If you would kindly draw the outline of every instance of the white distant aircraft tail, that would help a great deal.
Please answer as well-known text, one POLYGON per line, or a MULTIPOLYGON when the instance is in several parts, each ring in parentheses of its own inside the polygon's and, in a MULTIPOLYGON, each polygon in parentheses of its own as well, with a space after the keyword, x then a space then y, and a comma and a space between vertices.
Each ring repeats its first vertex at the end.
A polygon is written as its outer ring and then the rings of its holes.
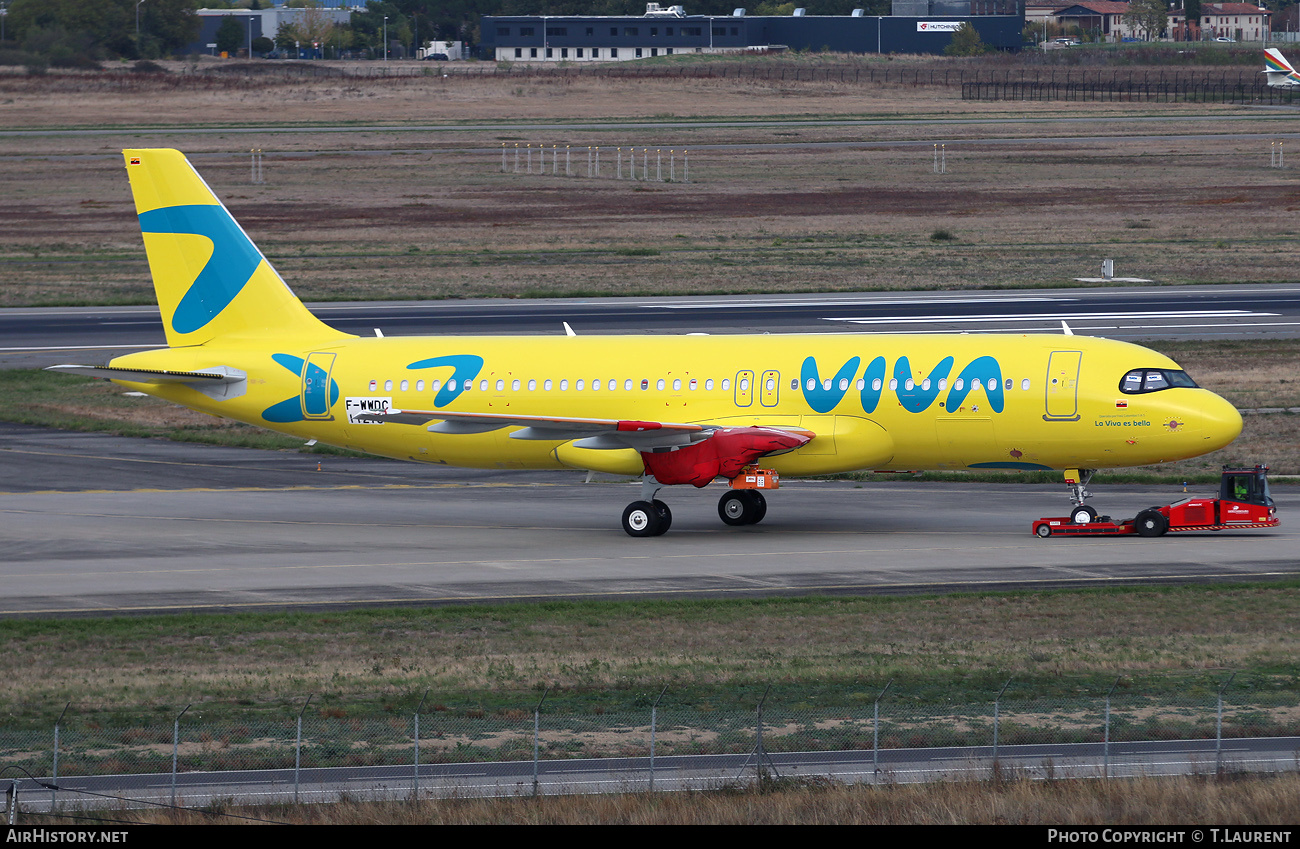
POLYGON ((1272 87, 1300 88, 1300 75, 1276 48, 1267 48, 1265 52, 1265 68, 1263 73, 1267 75, 1267 84, 1272 87))

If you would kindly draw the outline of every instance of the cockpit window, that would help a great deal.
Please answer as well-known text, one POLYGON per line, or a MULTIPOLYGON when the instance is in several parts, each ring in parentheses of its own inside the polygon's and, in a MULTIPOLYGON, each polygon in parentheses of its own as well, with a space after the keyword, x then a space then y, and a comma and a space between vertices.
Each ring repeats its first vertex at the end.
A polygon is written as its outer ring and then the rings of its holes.
POLYGON ((1125 374, 1120 383, 1120 391, 1127 394, 1136 394, 1153 392, 1171 388, 1197 388, 1197 384, 1186 372, 1166 369, 1136 369, 1125 374))

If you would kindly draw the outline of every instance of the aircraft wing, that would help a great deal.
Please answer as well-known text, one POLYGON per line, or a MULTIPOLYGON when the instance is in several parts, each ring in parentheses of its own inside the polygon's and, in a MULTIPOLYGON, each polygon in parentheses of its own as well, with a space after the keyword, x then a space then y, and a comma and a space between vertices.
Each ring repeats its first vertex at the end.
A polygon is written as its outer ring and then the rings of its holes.
POLYGON ((509 435, 513 439, 548 441, 564 441, 577 440, 578 447, 609 450, 629 448, 643 451, 689 444, 709 438, 714 428, 697 424, 649 421, 524 415, 519 414, 475 413, 391 409, 385 412, 353 414, 353 421, 364 423, 394 423, 426 426, 430 432, 444 434, 471 434, 488 432, 508 427, 522 428, 509 435))
POLYGON ((634 449, 642 454, 648 471, 662 484, 690 483, 700 488, 717 477, 733 478, 759 458, 795 450, 813 439, 817 434, 801 428, 764 426, 730 426, 651 421, 534 416, 511 414, 400 410, 392 409, 385 412, 353 414, 353 421, 364 423, 394 423, 425 425, 430 432, 445 434, 484 433, 508 427, 522 428, 510 434, 510 438, 549 441, 572 441, 574 447, 601 450, 634 449))

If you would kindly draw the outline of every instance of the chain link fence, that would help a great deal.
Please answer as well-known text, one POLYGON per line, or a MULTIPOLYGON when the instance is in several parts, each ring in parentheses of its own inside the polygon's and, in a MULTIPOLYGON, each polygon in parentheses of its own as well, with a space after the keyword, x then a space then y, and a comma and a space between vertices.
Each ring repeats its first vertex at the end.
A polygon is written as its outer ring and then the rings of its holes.
MULTIPOLYGON (((900 763, 903 751, 948 748, 987 763, 1024 755, 1024 747, 1100 744, 1087 749, 1094 768, 1103 762, 1109 776, 1111 748, 1147 741, 1197 741, 1203 769, 1220 770, 1223 740, 1300 736, 1300 681, 1283 686, 1233 688, 1202 683, 1181 697, 1147 696, 1130 692, 1059 697, 990 694, 988 700, 957 705, 925 703, 891 687, 859 704, 829 708, 767 701, 748 710, 676 705, 578 713, 539 706, 494 710, 444 706, 410 715, 353 718, 336 708, 304 710, 302 717, 209 720, 188 708, 176 717, 117 725, 98 713, 93 720, 69 710, 53 728, 0 727, 0 779, 19 779, 21 798, 52 806, 71 804, 76 794, 65 793, 76 776, 151 776, 152 798, 177 798, 177 786, 193 776, 252 771, 275 771, 278 798, 301 798, 309 784, 314 798, 330 798, 331 769, 371 770, 370 786, 402 791, 454 792, 485 780, 500 792, 538 792, 540 779, 579 762, 619 775, 623 786, 645 786, 688 765, 711 782, 743 775, 749 768, 889 781, 889 763, 900 763)), ((203 803, 182 785, 180 802, 203 803)), ((1296 769, 1300 753, 1291 752, 1291 762, 1273 769, 1296 769)))

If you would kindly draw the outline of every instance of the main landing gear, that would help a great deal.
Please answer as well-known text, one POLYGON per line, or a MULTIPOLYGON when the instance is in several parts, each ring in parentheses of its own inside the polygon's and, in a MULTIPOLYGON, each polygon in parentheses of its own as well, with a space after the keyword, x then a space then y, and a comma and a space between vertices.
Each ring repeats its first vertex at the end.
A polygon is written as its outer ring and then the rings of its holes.
POLYGON ((726 525, 737 526, 759 523, 764 517, 767 509, 766 500, 762 493, 755 490, 730 490, 719 499, 718 512, 720 517, 726 525))
MULTIPOLYGON (((760 479, 765 488, 777 488, 779 481, 774 472, 762 470, 747 470, 748 474, 741 477, 737 488, 728 489, 718 501, 718 514, 724 523, 731 526, 751 525, 762 521, 767 511, 767 504, 763 492, 743 486, 756 484, 760 479)), ((648 476, 642 479, 641 498, 625 507, 622 517, 622 526, 627 534, 634 537, 649 537, 662 535, 671 527, 672 513, 666 504, 655 497, 662 486, 653 478, 648 476)))

